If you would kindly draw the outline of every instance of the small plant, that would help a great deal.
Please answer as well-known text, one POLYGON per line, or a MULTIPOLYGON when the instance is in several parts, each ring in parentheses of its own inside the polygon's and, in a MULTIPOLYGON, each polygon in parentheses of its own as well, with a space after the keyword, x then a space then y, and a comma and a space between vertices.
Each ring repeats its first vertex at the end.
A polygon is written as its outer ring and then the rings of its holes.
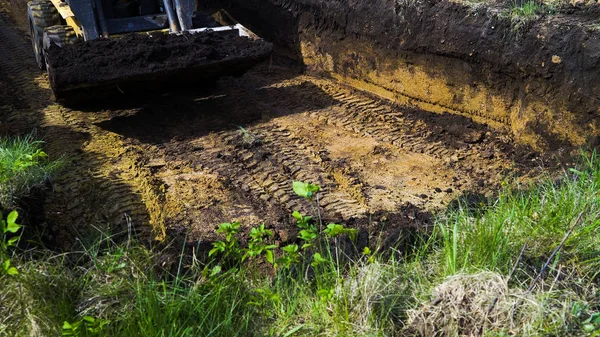
POLYGON ((109 324, 109 321, 107 320, 96 318, 89 316, 83 316, 82 318, 72 323, 65 321, 62 327, 62 336, 71 336, 75 337, 84 336, 99 336, 105 326, 109 324))
MULTIPOLYGON (((239 246, 239 242, 236 236, 240 230, 240 222, 233 222, 231 223, 224 223, 220 224, 217 233, 225 235, 225 241, 217 241, 213 243, 213 248, 209 252, 209 258, 217 254, 221 254, 221 261, 228 262, 235 265, 241 259, 242 251, 239 246)), ((215 274, 220 272, 221 268, 218 264, 212 271, 211 274, 215 274)))
POLYGON ((250 132, 246 129, 242 127, 239 127, 241 138, 241 140, 243 147, 247 148, 251 148, 258 145, 262 144, 262 140, 257 136, 253 133, 250 132))
POLYGON ((300 261, 300 256, 299 249, 298 245, 294 244, 290 244, 282 248, 284 254, 279 258, 278 258, 275 264, 275 267, 282 266, 288 269, 293 265, 300 261))
POLYGON ((310 222, 312 218, 311 216, 303 216, 299 211, 295 211, 291 214, 297 221, 297 225, 300 230, 299 234, 299 238, 305 242, 302 246, 302 250, 313 246, 313 243, 318 236, 318 231, 317 227, 310 222))
POLYGON ((345 227, 345 226, 338 224, 330 223, 324 231, 326 235, 333 238, 339 236, 339 235, 348 234, 351 240, 355 240, 358 233, 358 230, 345 227))
POLYGON ((538 14, 541 9, 541 6, 537 4, 534 0, 529 0, 520 4, 514 3, 513 7, 510 14, 514 17, 524 18, 526 19, 533 18, 537 17, 538 14))
POLYGON ((325 257, 324 259, 320 253, 315 253, 313 256, 313 261, 311 262, 311 266, 316 267, 320 265, 329 261, 325 257))
POLYGON ((10 260, 8 249, 15 246, 20 238, 20 236, 12 235, 14 236, 9 237, 10 234, 15 234, 22 226, 16 223, 18 216, 17 211, 12 211, 7 217, 5 221, 0 211, 0 230, 2 233, 2 237, 0 241, 0 264, 2 268, 0 272, 10 275, 14 275, 18 274, 18 270, 13 266, 11 266, 11 258, 10 260))
POLYGON ((264 253, 268 262, 272 264, 275 264, 273 250, 278 246, 273 244, 269 244, 265 242, 266 239, 273 236, 273 232, 265 228, 264 222, 260 227, 256 228, 252 228, 250 235, 250 240, 248 246, 248 248, 242 258, 242 262, 248 257, 254 257, 262 255, 264 253))
POLYGON ((600 312, 595 312, 582 322, 583 325, 582 328, 586 333, 589 333, 593 335, 591 336, 600 336, 600 312))

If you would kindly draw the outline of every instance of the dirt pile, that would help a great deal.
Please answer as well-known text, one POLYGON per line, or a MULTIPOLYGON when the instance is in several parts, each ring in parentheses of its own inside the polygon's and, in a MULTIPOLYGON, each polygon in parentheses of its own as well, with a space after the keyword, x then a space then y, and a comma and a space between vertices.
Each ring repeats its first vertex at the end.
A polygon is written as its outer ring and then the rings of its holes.
POLYGON ((60 48, 53 44, 48 51, 48 58, 50 83, 57 98, 69 91, 81 88, 103 86, 114 87, 118 85, 121 92, 144 83, 143 87, 147 88, 146 84, 183 83, 208 79, 224 75, 239 75, 269 55, 271 51, 271 44, 260 40, 254 40, 244 37, 207 32, 191 35, 187 34, 183 35, 155 34, 151 35, 129 34, 119 38, 91 41, 80 44, 71 45, 60 48))
POLYGON ((600 88, 596 80, 600 75, 600 43, 596 16, 575 7, 554 15, 518 23, 508 15, 506 9, 472 5, 444 0, 412 1, 365 0, 293 0, 211 0, 210 6, 225 7, 241 22, 265 37, 294 49, 313 71, 325 72, 348 84, 404 104, 410 104, 429 111, 461 114, 496 127, 510 130, 519 142, 529 144, 542 151, 565 145, 597 145, 600 125, 598 125, 600 88))

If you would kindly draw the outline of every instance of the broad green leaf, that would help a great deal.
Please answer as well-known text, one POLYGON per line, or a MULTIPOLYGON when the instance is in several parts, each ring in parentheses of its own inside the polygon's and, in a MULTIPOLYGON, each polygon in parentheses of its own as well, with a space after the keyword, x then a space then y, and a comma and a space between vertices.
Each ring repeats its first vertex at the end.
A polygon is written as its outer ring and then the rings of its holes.
POLYGON ((7 274, 10 275, 16 275, 18 274, 18 270, 14 267, 10 267, 9 269, 8 267, 7 274))
POLYGON ((209 253, 209 257, 214 255, 220 251, 218 248, 214 248, 210 250, 209 253))
POLYGON ((285 252, 292 253, 296 253, 298 250, 298 245, 292 244, 290 245, 288 245, 282 248, 285 252))
POLYGON ((303 182, 295 181, 293 183, 293 189, 294 191, 297 195, 307 199, 312 199, 316 193, 320 190, 320 187, 317 185, 303 182))
POLYGON ((7 217, 7 222, 10 226, 10 224, 15 224, 18 217, 18 212, 15 210, 11 211, 7 217))
POLYGON ((332 237, 334 237, 344 232, 344 226, 343 226, 339 224, 330 223, 331 224, 328 224, 326 230, 325 228, 325 233, 332 237))
POLYGON ((210 276, 212 277, 220 273, 222 269, 220 265, 218 265, 216 266, 211 269, 210 276))
POLYGON ((317 295, 321 298, 322 301, 326 301, 332 298, 334 294, 334 289, 321 289, 317 291, 317 295))
POLYGON ((84 315, 83 320, 89 323, 93 323, 95 322, 95 318, 91 316, 85 316, 84 315))
POLYGON ((314 267, 318 266, 319 265, 324 262, 327 262, 327 259, 323 258, 320 253, 315 253, 313 256, 313 262, 310 264, 314 267))
POLYGON ((595 331, 595 326, 592 324, 586 324, 583 326, 583 330, 588 333, 592 333, 591 332, 595 331))
POLYGON ((355 229, 345 228, 343 225, 330 223, 324 231, 325 233, 331 237, 335 237, 341 234, 349 234, 350 238, 353 240, 355 239, 358 232, 359 231, 355 229))
POLYGON ((220 224, 218 229, 217 230, 218 233, 237 233, 241 224, 238 222, 234 222, 232 223, 224 223, 220 224))
POLYGON ((274 255, 272 251, 271 250, 267 250, 266 253, 266 259, 269 263, 274 264, 274 255))
POLYGON ((16 242, 21 238, 18 236, 14 237, 13 237, 7 241, 7 246, 12 246, 16 245, 16 242))
POLYGON ((209 256, 211 256, 217 253, 222 252, 225 250, 226 245, 225 243, 221 241, 216 241, 218 242, 214 242, 213 245, 214 248, 209 251, 209 256))
POLYGON ((363 251, 363 255, 370 255, 372 253, 369 247, 364 247, 363 251))
POLYGON ((18 215, 17 211, 13 211, 7 216, 6 227, 5 232, 16 233, 21 227, 20 225, 16 223, 17 217, 18 219, 18 215))
POLYGON ((300 238, 303 240, 308 241, 315 239, 317 236, 318 235, 314 232, 309 230, 303 230, 298 234, 300 234, 300 238))
POLYGON ((5 230, 5 232, 16 233, 21 227, 20 225, 16 224, 12 223, 14 224, 7 224, 7 226, 5 230))

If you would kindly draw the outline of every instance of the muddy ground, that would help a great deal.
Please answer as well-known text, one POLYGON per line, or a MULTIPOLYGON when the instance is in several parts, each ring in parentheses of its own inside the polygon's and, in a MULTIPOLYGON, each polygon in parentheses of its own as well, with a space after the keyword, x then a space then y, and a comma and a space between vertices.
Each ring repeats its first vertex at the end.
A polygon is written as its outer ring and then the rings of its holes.
POLYGON ((10 19, 10 9, 4 3, 0 18, 0 78, 5 96, 0 97, 0 135, 36 131, 47 143, 47 150, 54 159, 63 156, 70 161, 68 169, 53 181, 54 188, 44 204, 42 228, 46 229, 45 238, 64 250, 97 235, 99 229, 113 231, 129 228, 145 235, 159 239, 188 232, 187 240, 207 247, 216 237, 214 229, 220 222, 241 221, 245 230, 264 222, 277 233, 275 238, 281 242, 293 241, 295 233, 290 213, 294 210, 310 213, 311 207, 293 193, 291 185, 294 179, 321 184, 320 205, 324 218, 362 228, 372 241, 383 236, 394 242, 404 228, 423 228, 431 222, 429 212, 445 208, 462 195, 475 196, 492 195, 506 177, 532 178, 550 163, 526 146, 516 146, 513 134, 459 115, 434 113, 395 104, 361 92, 330 79, 307 75, 281 51, 238 78, 225 77, 210 87, 192 87, 184 91, 128 100, 117 98, 76 109, 65 107, 52 101, 46 75, 37 71, 27 36, 10 19))
POLYGON ((329 75, 339 81, 397 102, 440 113, 449 112, 469 117, 497 128, 509 130, 517 141, 543 151, 555 150, 563 146, 600 145, 599 105, 600 89, 596 79, 600 76, 600 32, 598 23, 599 5, 581 6, 570 5, 549 9, 538 3, 540 14, 536 17, 520 17, 511 12, 517 1, 499 1, 479 2, 443 0, 408 1, 369 0, 209 0, 206 5, 226 9, 241 22, 266 37, 295 51, 313 72, 329 75))

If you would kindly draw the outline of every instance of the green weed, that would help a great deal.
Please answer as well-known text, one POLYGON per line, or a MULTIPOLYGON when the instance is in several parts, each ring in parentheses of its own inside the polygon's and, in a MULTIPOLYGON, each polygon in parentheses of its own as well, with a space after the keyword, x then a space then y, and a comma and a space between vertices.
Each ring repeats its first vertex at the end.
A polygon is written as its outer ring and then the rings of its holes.
POLYGON ((47 155, 42 149, 43 142, 34 140, 32 136, 25 136, 25 137, 6 139, 0 139, 0 208, 9 209, 15 207, 15 204, 18 199, 28 196, 33 189, 42 187, 50 176, 63 166, 63 160, 53 161, 49 160, 47 155))
POLYGON ((7 275, 17 275, 18 271, 16 267, 11 264, 10 254, 9 249, 16 246, 21 236, 15 234, 20 230, 22 226, 16 223, 18 216, 17 211, 12 211, 7 217, 5 221, 1 212, 0 213, 0 267, 1 265, 0 274, 4 273, 7 275))

